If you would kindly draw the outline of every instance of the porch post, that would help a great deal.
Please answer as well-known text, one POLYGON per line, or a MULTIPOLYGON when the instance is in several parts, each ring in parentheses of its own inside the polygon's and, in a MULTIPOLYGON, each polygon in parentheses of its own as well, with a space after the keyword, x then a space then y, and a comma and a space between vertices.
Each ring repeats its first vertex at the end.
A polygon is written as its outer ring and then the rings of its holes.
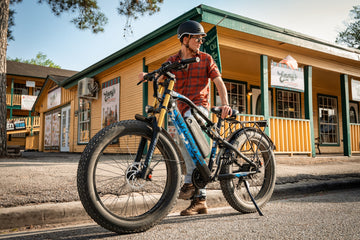
POLYGON ((309 120, 310 122, 310 133, 311 147, 312 157, 316 157, 315 143, 313 115, 313 110, 312 89, 312 66, 305 66, 304 69, 304 81, 305 89, 304 93, 305 109, 305 118, 309 120))
MULTIPOLYGON (((261 88, 261 113, 264 117, 265 121, 269 119, 269 107, 268 80, 268 56, 264 55, 261 55, 260 59, 261 75, 261 84, 260 82, 261 88)), ((270 134, 269 127, 265 129, 265 133, 268 135, 270 134)))
POLYGON ((14 98, 13 100, 14 96, 13 97, 14 93, 14 78, 12 78, 11 85, 11 103, 10 107, 11 105, 10 110, 10 119, 12 119, 13 111, 13 102, 14 98))
POLYGON ((342 112, 342 116, 343 136, 343 140, 344 156, 351 156, 351 147, 350 130, 350 126, 349 105, 349 92, 348 79, 348 75, 342 73, 340 77, 341 81, 341 102, 342 108, 341 106, 342 112))

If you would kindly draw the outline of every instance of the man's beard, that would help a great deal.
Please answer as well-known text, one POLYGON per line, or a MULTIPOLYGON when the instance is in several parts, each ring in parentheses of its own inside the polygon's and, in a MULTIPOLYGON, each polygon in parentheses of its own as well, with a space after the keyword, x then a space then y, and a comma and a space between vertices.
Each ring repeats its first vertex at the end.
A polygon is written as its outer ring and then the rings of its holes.
POLYGON ((198 49, 194 50, 195 49, 190 48, 189 44, 185 44, 185 47, 191 51, 193 53, 191 54, 195 54, 194 55, 199 53, 199 50, 198 49))

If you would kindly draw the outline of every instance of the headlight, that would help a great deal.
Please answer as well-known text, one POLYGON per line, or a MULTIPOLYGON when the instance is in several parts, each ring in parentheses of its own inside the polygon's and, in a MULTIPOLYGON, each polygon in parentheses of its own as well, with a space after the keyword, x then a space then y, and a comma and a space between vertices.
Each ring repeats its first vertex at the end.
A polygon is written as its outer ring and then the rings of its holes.
POLYGON ((145 108, 145 112, 148 113, 153 113, 154 111, 154 110, 153 106, 147 105, 145 108))

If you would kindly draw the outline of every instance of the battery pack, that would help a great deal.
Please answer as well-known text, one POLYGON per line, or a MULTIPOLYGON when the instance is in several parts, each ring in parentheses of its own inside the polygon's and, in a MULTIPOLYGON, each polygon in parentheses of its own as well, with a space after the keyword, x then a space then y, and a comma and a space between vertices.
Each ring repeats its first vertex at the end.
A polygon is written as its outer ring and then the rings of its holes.
POLYGON ((205 158, 210 154, 210 150, 211 150, 208 142, 195 118, 192 115, 185 120, 193 137, 194 137, 196 143, 203 157, 205 158))

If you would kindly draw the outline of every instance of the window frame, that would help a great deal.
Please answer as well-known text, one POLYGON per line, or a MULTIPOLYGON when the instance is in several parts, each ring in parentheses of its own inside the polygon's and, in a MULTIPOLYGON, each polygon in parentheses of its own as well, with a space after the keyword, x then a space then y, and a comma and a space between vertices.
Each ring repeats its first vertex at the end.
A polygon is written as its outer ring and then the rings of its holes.
POLYGON ((318 118, 318 135, 321 140, 320 142, 320 146, 340 146, 340 137, 339 120, 340 122, 339 116, 339 108, 338 97, 336 96, 322 94, 318 94, 317 96, 317 100, 318 118), (336 125, 334 124, 331 125, 335 125, 335 129, 337 134, 337 141, 333 143, 327 142, 325 142, 322 140, 321 125, 322 124, 320 120, 321 115, 320 114, 320 99, 321 97, 330 98, 334 99, 336 104, 336 110, 334 111, 336 114, 336 118, 337 120, 336 125))
MULTIPOLYGON (((248 110, 248 106, 247 100, 248 102, 247 95, 247 90, 248 84, 247 82, 234 80, 228 79, 223 79, 223 81, 226 87, 226 83, 234 84, 239 85, 243 85, 244 87, 244 111, 242 112, 239 111, 240 114, 247 114, 248 110)), ((215 83, 214 85, 214 104, 215 106, 218 104, 216 100, 217 94, 217 89, 215 83)), ((234 110, 233 105, 232 103, 231 105, 231 96, 232 96, 231 92, 227 89, 228 95, 228 100, 230 107, 232 107, 234 110)), ((238 110, 239 105, 237 105, 235 109, 238 110)), ((237 95, 239 95, 238 92, 237 95)), ((219 104, 221 104, 220 102, 219 104)))
MULTIPOLYGON (((276 89, 275 94, 275 99, 276 113, 276 117, 286 118, 293 119, 303 119, 302 115, 301 94, 300 92, 288 90, 282 89, 276 89), (284 116, 280 116, 279 113, 279 107, 278 102, 279 104, 278 95, 280 92, 290 94, 296 94, 299 101, 298 100, 299 107, 298 105, 299 109, 298 113, 299 115, 298 117, 284 116)), ((288 106, 290 102, 288 100, 287 102, 288 106)), ((295 114, 298 112, 294 111, 295 114)), ((283 112, 285 113, 285 109, 283 112)), ((281 101, 284 102, 286 101, 281 101)))
POLYGON ((86 145, 90 141, 91 131, 91 100, 83 98, 79 98, 78 105, 77 118, 78 116, 78 123, 77 140, 77 144, 80 145, 86 145), (88 124, 88 137, 87 141, 81 141, 80 136, 82 135, 80 134, 81 128, 81 124, 88 124), (81 104, 80 106, 80 101, 85 101, 89 103, 89 108, 82 111, 81 104), (88 116, 87 120, 81 120, 81 118, 82 114, 86 111, 88 112, 88 116))

